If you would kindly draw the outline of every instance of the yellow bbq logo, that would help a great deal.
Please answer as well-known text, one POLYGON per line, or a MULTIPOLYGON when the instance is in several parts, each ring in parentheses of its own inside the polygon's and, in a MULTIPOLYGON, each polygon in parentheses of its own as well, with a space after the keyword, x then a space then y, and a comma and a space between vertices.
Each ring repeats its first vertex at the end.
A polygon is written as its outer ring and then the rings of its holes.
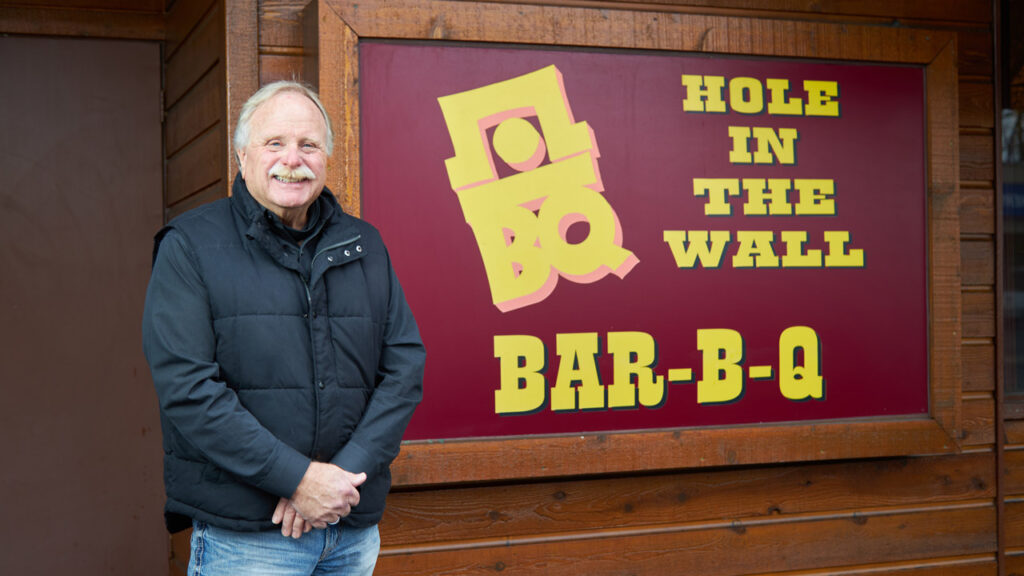
POLYGON ((598 165, 599 154, 594 133, 586 122, 575 122, 563 85, 561 74, 554 65, 521 76, 438 99, 456 154, 445 162, 451 187, 458 197, 465 218, 475 236, 487 276, 494 305, 503 313, 537 303, 552 294, 559 277, 578 283, 593 283, 611 273, 622 279, 639 261, 634 254, 622 247, 622 231, 617 215, 605 197, 598 165), (567 235, 570 226, 585 221, 589 229, 583 241, 570 242, 567 235), (514 170, 514 175, 499 178, 493 153, 514 170), (541 132, 527 119, 535 117, 541 132))

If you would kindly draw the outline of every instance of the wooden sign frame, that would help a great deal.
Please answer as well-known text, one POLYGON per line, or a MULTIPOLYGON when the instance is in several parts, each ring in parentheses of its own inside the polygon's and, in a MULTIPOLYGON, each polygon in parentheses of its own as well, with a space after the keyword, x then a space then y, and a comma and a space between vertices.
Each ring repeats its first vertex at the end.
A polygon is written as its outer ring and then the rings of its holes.
POLYGON ((922 416, 716 427, 405 443, 392 469, 396 486, 413 486, 782 462, 958 452, 961 433, 961 302, 960 287, 958 113, 955 33, 943 31, 676 13, 502 3, 417 0, 315 0, 307 10, 307 46, 315 47, 305 78, 318 84, 320 95, 336 126, 335 151, 327 181, 350 214, 360 212, 359 41, 378 38, 635 49, 918 65, 925 69, 927 173, 929 392, 929 414, 922 416))

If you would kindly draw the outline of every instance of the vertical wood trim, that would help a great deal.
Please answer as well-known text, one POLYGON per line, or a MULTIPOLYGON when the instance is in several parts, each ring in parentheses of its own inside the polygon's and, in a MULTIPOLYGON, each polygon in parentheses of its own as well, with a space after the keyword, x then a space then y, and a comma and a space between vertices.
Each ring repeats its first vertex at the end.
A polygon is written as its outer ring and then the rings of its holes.
POLYGON ((1004 321, 1003 308, 1004 264, 1003 208, 1002 185, 1002 82, 1002 56, 1001 52, 1002 36, 1001 18, 1002 0, 994 0, 992 4, 993 56, 993 114, 994 152, 992 160, 994 167, 994 186, 995 276, 996 309, 995 344, 995 451, 997 571, 998 576, 1005 576, 1007 572, 1007 507, 1005 502, 1010 471, 1006 463, 1006 446, 1007 440, 1005 416, 1004 321))
POLYGON ((225 4, 225 45, 224 49, 226 102, 227 152, 226 180, 229 189, 237 171, 233 143, 233 134, 239 113, 246 100, 259 88, 258 12, 258 0, 223 0, 225 4))
POLYGON ((957 100, 956 42, 954 37, 938 53, 926 68, 928 193, 929 227, 929 256, 930 378, 932 382, 931 415, 955 438, 960 436, 962 373, 962 313, 959 204, 959 140, 958 136, 959 114, 957 100))
POLYGON ((333 10, 326 0, 317 0, 318 52, 316 75, 320 98, 328 111, 333 113, 334 149, 327 178, 327 185, 333 192, 347 213, 360 216, 360 194, 359 95, 358 87, 359 69, 357 35, 333 10))

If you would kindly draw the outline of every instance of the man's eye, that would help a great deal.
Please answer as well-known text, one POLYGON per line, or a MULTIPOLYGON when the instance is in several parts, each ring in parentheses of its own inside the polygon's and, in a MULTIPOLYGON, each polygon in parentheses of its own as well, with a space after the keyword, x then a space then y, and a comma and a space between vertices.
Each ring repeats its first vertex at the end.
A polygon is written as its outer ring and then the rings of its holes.
POLYGON ((271 141, 267 143, 267 146, 271 148, 280 148, 283 144, 279 141, 271 141))
POLYGON ((308 150, 314 150, 318 149, 318 145, 311 143, 307 143, 303 144, 303 149, 308 150))

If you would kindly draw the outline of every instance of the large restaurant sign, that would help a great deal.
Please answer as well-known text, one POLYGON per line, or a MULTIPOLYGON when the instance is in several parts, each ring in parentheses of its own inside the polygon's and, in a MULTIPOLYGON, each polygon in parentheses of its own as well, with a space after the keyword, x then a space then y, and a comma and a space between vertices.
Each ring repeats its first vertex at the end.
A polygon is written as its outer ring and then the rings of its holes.
POLYGON ((547 50, 374 41, 360 44, 360 79, 362 215, 382 230, 428 349, 425 395, 405 437, 412 440, 659 429, 928 414, 929 410, 924 75, 921 67, 647 53, 547 50))

